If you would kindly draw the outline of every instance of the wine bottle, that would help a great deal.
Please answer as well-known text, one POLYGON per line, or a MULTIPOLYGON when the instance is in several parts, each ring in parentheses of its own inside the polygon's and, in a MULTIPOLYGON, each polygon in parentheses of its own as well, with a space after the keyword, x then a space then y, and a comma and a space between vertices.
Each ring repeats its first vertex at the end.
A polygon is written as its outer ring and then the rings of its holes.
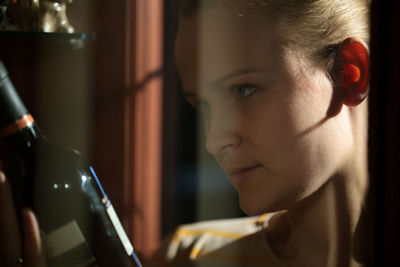
POLYGON ((45 247, 47 261, 49 267, 78 267, 82 266, 119 267, 142 266, 120 222, 91 165, 78 151, 65 148, 47 141, 40 131, 38 126, 25 107, 8 76, 6 69, 0 60, 0 129, 1 159, 5 173, 9 180, 12 188, 15 207, 19 210, 26 206, 31 207, 38 219, 42 237, 45 247))

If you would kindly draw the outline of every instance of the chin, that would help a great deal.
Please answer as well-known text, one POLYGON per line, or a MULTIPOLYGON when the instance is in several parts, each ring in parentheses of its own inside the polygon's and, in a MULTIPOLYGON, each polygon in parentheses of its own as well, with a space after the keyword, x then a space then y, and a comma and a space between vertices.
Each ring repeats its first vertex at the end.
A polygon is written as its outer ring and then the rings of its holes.
POLYGON ((253 195, 249 197, 239 194, 239 202, 241 210, 246 214, 250 216, 254 216, 259 215, 266 213, 270 213, 285 210, 293 206, 296 201, 295 199, 287 197, 283 199, 266 199, 262 197, 258 198, 253 195))
POLYGON ((274 209, 262 201, 257 201, 257 200, 253 198, 247 199, 246 198, 239 195, 239 202, 241 210, 247 215, 251 216, 255 216, 260 215, 266 213, 272 212, 275 210, 274 209))

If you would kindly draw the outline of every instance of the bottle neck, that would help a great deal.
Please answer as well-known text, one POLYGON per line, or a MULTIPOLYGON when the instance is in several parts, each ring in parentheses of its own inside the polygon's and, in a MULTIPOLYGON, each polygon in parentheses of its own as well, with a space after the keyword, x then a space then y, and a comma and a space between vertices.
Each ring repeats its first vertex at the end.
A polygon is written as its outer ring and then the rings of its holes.
POLYGON ((29 113, 14 87, 9 77, 4 77, 0 82, 0 130, 7 126, 15 123, 15 122, 29 113))
POLYGON ((30 120, 26 117, 29 113, 17 92, 14 86, 9 77, 6 68, 0 60, 0 129, 4 129, 10 125, 14 125, 18 121, 22 119, 22 123, 30 120))
POLYGON ((34 143, 36 143, 45 140, 45 137, 41 133, 38 127, 33 118, 29 113, 13 123, 6 126, 0 129, 0 141, 1 143, 18 150, 18 148, 24 149, 26 145, 29 147, 34 143))
POLYGON ((44 139, 41 135, 39 130, 33 118, 24 105, 9 77, 6 69, 0 60, 0 141, 5 141, 11 145, 13 145, 26 142, 28 144, 34 140, 44 139))
POLYGON ((23 130, 26 128, 31 128, 35 123, 34 119, 31 114, 26 114, 21 118, 16 120, 15 122, 8 125, 0 129, 0 139, 3 138, 5 138, 13 135, 19 131, 23 130))

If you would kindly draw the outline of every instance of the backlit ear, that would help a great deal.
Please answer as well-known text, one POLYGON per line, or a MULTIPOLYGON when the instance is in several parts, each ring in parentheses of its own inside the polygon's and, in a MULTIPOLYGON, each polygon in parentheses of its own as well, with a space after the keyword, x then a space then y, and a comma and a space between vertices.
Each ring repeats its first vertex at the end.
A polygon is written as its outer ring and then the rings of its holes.
POLYGON ((352 38, 348 38, 337 47, 332 75, 334 83, 335 91, 334 98, 332 104, 330 115, 336 115, 340 112, 342 104, 352 107, 359 105, 367 97, 369 86, 368 84, 369 80, 369 54, 367 48, 360 42, 352 38))

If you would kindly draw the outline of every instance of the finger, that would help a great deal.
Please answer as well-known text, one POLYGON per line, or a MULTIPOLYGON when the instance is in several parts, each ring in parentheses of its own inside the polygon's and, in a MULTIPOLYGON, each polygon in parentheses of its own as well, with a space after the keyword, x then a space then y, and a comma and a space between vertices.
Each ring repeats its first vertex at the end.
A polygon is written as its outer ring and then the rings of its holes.
POLYGON ((40 236, 40 232, 38 222, 33 212, 29 208, 24 208, 23 213, 24 227, 23 225, 24 233, 24 258, 25 266, 42 267, 46 266, 46 263, 42 241, 40 236))
POLYGON ((13 203, 11 189, 9 184, 5 177, 4 173, 0 171, 0 245, 1 249, 0 262, 0 266, 3 266, 10 262, 16 262, 21 256, 21 244, 19 228, 17 220, 16 213, 13 203))

